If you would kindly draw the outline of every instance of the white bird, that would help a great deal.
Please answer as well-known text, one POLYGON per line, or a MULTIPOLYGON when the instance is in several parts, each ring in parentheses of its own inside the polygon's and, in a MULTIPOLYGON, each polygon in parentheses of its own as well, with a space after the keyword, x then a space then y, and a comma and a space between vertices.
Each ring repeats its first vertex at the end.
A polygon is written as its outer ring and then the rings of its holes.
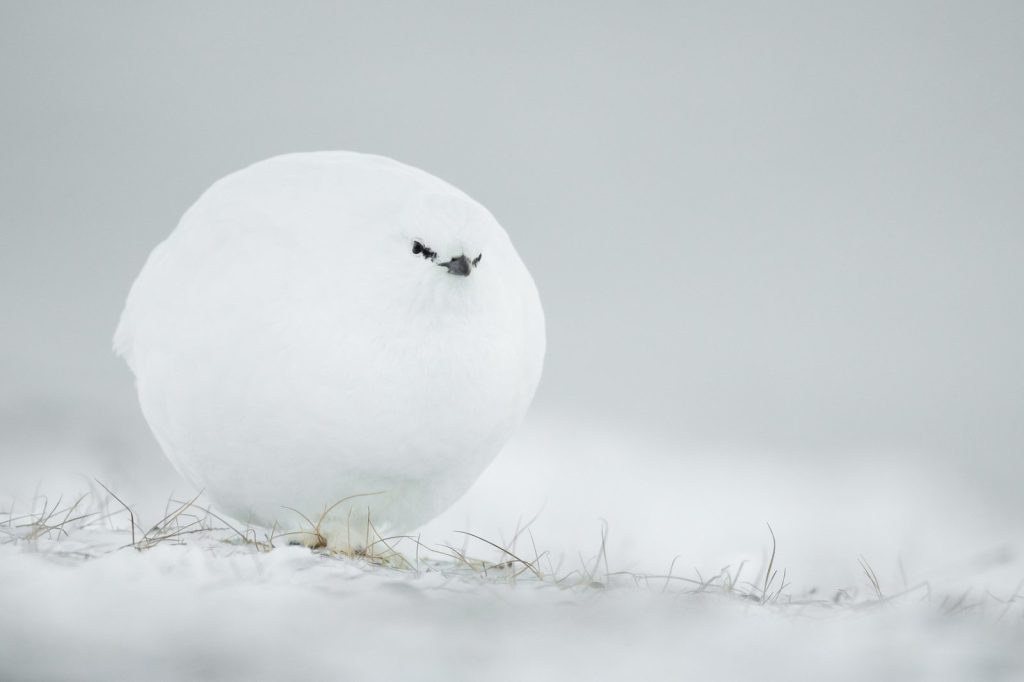
POLYGON ((380 156, 339 151, 283 155, 260 162, 215 182, 184 215, 174 232, 153 251, 131 289, 113 343, 134 373, 142 411, 160 446, 181 474, 231 517, 262 526, 311 531, 311 538, 337 549, 361 549, 370 534, 410 532, 452 505, 495 457, 523 419, 539 382, 545 350, 545 319, 535 284, 504 230, 483 206, 447 183, 423 171, 380 156))

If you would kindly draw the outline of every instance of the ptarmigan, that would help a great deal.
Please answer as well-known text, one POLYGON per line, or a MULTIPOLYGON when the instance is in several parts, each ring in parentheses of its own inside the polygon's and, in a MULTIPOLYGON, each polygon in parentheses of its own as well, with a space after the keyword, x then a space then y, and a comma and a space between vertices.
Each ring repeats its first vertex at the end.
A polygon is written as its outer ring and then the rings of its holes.
POLYGON ((113 344, 134 372, 142 411, 160 446, 177 469, 223 511, 239 520, 281 529, 310 530, 298 513, 319 524, 320 535, 334 548, 359 549, 367 538, 368 520, 379 534, 409 532, 456 502, 493 459, 523 419, 541 375, 545 346, 544 318, 536 286, 505 231, 484 207, 451 185, 423 171, 380 156, 338 151, 284 155, 260 162, 215 182, 186 213, 172 234, 153 251, 130 291, 113 344))

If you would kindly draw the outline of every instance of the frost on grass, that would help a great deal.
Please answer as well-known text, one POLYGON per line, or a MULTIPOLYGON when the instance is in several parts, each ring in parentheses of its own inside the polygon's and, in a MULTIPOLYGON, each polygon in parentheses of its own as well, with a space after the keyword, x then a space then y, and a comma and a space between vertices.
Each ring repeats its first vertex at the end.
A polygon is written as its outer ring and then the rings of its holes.
POLYGON ((860 557, 861 582, 824 591, 796 589, 780 560, 785 546, 776 540, 777 528, 765 527, 765 565, 741 563, 707 575, 672 564, 661 574, 618 570, 608 552, 608 528, 601 525, 591 555, 560 556, 539 547, 530 522, 517 526, 508 538, 488 538, 469 529, 452 532, 446 542, 410 536, 380 537, 371 521, 365 529, 365 549, 355 553, 330 552, 323 544, 318 519, 303 517, 300 531, 244 527, 206 507, 199 497, 169 500, 158 519, 141 519, 130 502, 98 482, 92 490, 73 499, 38 497, 3 509, 0 524, 0 677, 137 678, 141 669, 156 677, 220 677, 254 679, 311 676, 383 675, 393 679, 624 679, 644 675, 688 675, 696 679, 738 679, 756 674, 761 679, 1013 679, 1023 670, 1024 592, 992 593, 982 587, 949 594, 924 581, 888 590, 866 558, 860 557))

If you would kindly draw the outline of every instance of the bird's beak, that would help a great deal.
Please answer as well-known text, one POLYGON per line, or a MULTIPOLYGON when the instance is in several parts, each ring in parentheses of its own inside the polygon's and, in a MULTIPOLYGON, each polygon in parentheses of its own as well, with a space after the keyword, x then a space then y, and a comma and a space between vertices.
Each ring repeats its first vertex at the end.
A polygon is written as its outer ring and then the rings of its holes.
POLYGON ((463 255, 439 264, 439 265, 447 268, 449 274, 464 276, 468 276, 471 272, 472 266, 469 260, 463 255))

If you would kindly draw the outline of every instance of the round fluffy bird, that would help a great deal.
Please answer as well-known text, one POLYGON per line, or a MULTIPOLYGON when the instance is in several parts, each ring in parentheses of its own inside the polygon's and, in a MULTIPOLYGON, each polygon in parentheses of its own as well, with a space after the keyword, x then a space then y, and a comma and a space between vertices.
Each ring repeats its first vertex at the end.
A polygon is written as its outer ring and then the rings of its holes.
POLYGON ((338 151, 284 155, 260 162, 215 182, 186 213, 170 236, 153 251, 131 289, 113 343, 133 371, 143 414, 164 452, 180 473, 228 514, 243 521, 306 535, 306 541, 344 550, 359 550, 379 534, 408 533, 456 502, 493 459, 522 421, 540 379, 545 349, 544 316, 535 284, 503 228, 481 204, 437 177, 385 157, 338 151))

